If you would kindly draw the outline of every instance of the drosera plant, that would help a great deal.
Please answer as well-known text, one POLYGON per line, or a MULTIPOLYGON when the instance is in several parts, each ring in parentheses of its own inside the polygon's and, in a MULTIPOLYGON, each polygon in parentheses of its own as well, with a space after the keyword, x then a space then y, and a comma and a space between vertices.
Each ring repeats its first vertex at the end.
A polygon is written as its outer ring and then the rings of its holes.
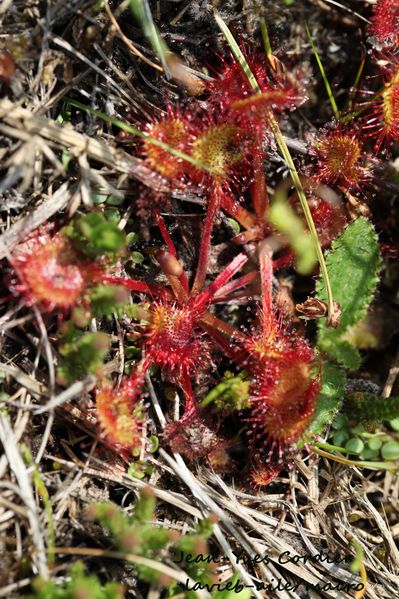
POLYGON ((37 230, 24 242, 17 246, 10 258, 12 269, 7 277, 9 287, 13 294, 23 297, 27 306, 35 305, 45 312, 51 312, 57 310, 59 315, 66 315, 81 301, 87 289, 102 282, 108 269, 117 261, 118 257, 125 247, 125 236, 115 225, 107 221, 101 213, 91 213, 75 219, 72 223, 56 232, 52 232, 50 226, 37 230))
MULTIPOLYGON (((212 343, 208 339, 214 335, 220 336, 220 329, 229 335, 235 331, 226 323, 220 321, 207 310, 216 299, 216 292, 222 293, 232 278, 246 262, 247 258, 241 253, 233 259, 206 288, 198 291, 198 275, 190 291, 187 277, 179 260, 175 248, 162 218, 158 215, 158 223, 167 248, 159 250, 155 256, 169 284, 167 287, 146 287, 145 283, 125 278, 116 278, 116 283, 134 291, 147 292, 152 300, 148 313, 148 322, 143 333, 142 357, 122 386, 134 402, 139 400, 148 370, 153 365, 161 369, 162 373, 181 387, 185 397, 185 409, 181 420, 168 426, 164 434, 171 444, 177 444, 181 453, 199 457, 208 451, 211 445, 217 444, 217 437, 210 432, 201 420, 196 399, 192 387, 192 381, 210 365, 212 343), (191 437, 192 447, 190 440, 190 431, 195 432, 198 438, 191 437)), ((198 269, 206 269, 209 253, 205 243, 201 241, 200 252, 205 251, 205 259, 200 255, 198 269)), ((210 239, 206 230, 203 237, 210 239)), ((103 397, 101 387, 99 393, 103 397)))
POLYGON ((253 377, 250 389, 251 414, 248 420, 249 436, 256 455, 262 462, 286 461, 290 452, 308 429, 312 421, 320 384, 315 355, 309 343, 302 337, 289 330, 289 326, 273 307, 272 284, 273 269, 272 252, 265 241, 260 247, 261 306, 259 313, 259 324, 245 340, 246 357, 243 363, 245 368, 253 377))
POLYGON ((371 178, 371 169, 368 162, 370 162, 364 150, 360 129, 351 124, 343 125, 337 123, 331 127, 323 129, 312 144, 316 155, 315 176, 316 181, 347 190, 364 190, 364 187, 371 178))

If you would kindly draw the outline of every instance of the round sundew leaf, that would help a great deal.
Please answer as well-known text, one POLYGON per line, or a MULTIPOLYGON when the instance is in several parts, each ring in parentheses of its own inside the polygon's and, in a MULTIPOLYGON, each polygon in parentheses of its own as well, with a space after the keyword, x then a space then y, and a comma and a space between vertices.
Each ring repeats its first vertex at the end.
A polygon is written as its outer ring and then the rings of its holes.
POLYGON ((240 226, 238 222, 232 218, 227 218, 228 222, 229 222, 233 229, 237 234, 240 233, 240 226))
POLYGON ((105 203, 108 205, 113 206, 119 206, 123 204, 125 199, 124 195, 120 194, 122 195, 117 196, 113 194, 111 194, 106 197, 105 203))
POLYGON ((389 441, 382 446, 381 450, 381 454, 384 460, 390 461, 391 460, 399 460, 399 443, 398 443, 394 441, 389 441))
POLYGON ((128 475, 132 477, 133 478, 140 479, 144 478, 145 474, 145 472, 141 469, 141 465, 134 462, 129 466, 128 471, 128 475))
POLYGON ((148 452, 152 454, 156 452, 159 446, 159 438, 155 435, 151 435, 149 439, 149 443, 148 452))
POLYGON ((361 454, 364 448, 364 444, 361 439, 357 438, 350 438, 345 445, 346 450, 347 449, 348 453, 356 454, 357 455, 361 454))
POLYGON ((128 246, 130 246, 134 244, 137 240, 137 233, 133 232, 129 232, 126 236, 126 242, 128 246))

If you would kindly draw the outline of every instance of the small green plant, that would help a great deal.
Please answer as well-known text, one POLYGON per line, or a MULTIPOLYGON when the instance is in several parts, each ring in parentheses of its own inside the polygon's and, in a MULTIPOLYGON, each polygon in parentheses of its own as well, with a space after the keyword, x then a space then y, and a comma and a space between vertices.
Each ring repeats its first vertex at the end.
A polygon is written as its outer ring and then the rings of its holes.
POLYGON ((126 246, 126 237, 123 231, 120 230, 115 223, 108 220, 100 212, 92 212, 83 216, 77 217, 66 227, 65 232, 68 238, 72 241, 74 246, 88 259, 95 259, 103 256, 122 252, 126 246))
POLYGON ((245 373, 241 373, 235 377, 231 372, 225 372, 222 381, 208 393, 200 405, 201 409, 205 408, 213 403, 220 410, 226 413, 237 410, 242 410, 248 408, 250 404, 249 397, 250 385, 250 381, 245 373))
POLYGON ((106 334, 101 332, 89 333, 85 333, 78 329, 70 322, 63 324, 59 350, 62 360, 61 364, 58 369, 58 379, 60 383, 67 384, 88 374, 100 374, 104 359, 110 347, 110 337, 106 334))
POLYGON ((359 456, 360 460, 394 462, 399 460, 399 440, 395 428, 395 419, 390 422, 393 432, 381 427, 381 421, 387 421, 394 415, 398 415, 398 398, 385 398, 359 392, 351 392, 345 402, 346 411, 338 413, 332 423, 330 438, 333 445, 346 450, 347 454, 359 456))
MULTIPOLYGON (((166 561, 179 564, 194 581, 204 584, 212 584, 214 580, 214 563, 205 557, 209 555, 207 542, 212 533, 212 518, 206 518, 198 524, 195 531, 181 535, 176 531, 154 526, 156 503, 155 496, 150 488, 145 488, 142 492, 131 516, 127 516, 115 505, 109 503, 95 504, 89 507, 87 516, 97 521, 110 533, 116 546, 119 551, 162 563, 166 561)), ((170 593, 178 590, 178 584, 169 579, 161 572, 146 564, 137 562, 135 566, 138 578, 144 582, 162 587, 168 587, 170 593)), ((196 593, 186 593, 186 597, 196 599, 196 593)))
POLYGON ((83 563, 78 561, 72 567, 68 575, 69 580, 61 585, 57 585, 54 581, 48 581, 38 578, 33 583, 34 594, 31 599, 124 599, 125 595, 121 584, 113 582, 108 582, 103 586, 95 575, 91 575, 85 574, 83 563))

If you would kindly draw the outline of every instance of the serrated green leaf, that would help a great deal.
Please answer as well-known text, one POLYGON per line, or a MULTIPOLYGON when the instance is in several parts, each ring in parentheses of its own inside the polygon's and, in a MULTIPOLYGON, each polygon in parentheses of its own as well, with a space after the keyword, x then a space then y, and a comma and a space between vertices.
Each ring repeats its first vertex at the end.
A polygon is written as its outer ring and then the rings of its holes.
MULTIPOLYGON (((373 298, 378 281, 378 273, 381 263, 378 241, 373 225, 366 219, 362 217, 347 226, 341 235, 333 242, 331 251, 327 255, 326 262, 334 298, 340 305, 342 312, 339 326, 335 329, 327 327, 324 321, 319 321, 319 331, 318 340, 320 349, 330 354, 340 363, 350 369, 355 370, 360 366, 360 354, 349 342, 341 339, 346 331, 364 317, 373 298)), ((323 301, 328 300, 323 280, 319 279, 316 286, 317 297, 323 301)))
POLYGON ((346 382, 346 376, 342 368, 326 363, 322 367, 322 386, 319 398, 316 407, 316 412, 315 417, 311 426, 311 431, 316 434, 322 434, 326 426, 331 423, 340 406, 344 393, 346 382))
POLYGON ((359 351, 347 341, 337 338, 336 340, 331 334, 331 338, 323 339, 323 341, 319 343, 321 349, 326 352, 339 363, 351 370, 358 370, 361 363, 361 357, 359 351))

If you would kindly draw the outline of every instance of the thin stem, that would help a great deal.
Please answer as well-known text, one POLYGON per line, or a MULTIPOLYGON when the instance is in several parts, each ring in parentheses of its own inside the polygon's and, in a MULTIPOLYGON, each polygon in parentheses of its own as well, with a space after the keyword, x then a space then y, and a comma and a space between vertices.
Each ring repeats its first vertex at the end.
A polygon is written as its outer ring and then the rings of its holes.
POLYGON ((176 298, 180 303, 184 303, 188 298, 188 292, 184 287, 179 277, 174 275, 164 271, 164 273, 169 283, 176 298))
POLYGON ((257 278, 258 272, 256 271, 252 271, 248 273, 229 282, 217 291, 214 296, 215 299, 223 298, 227 296, 233 292, 238 290, 253 282, 257 278))
MULTIPOLYGON (((177 259, 177 252, 174 244, 172 239, 169 234, 164 220, 158 210, 156 210, 155 215, 157 224, 160 230, 162 237, 166 244, 170 253, 177 259)), ((185 291, 189 291, 189 286, 187 276, 184 270, 179 277, 179 279, 185 291)))
POLYGON ((256 217, 252 214, 236 200, 232 197, 226 194, 223 194, 222 203, 222 207, 229 215, 246 229, 251 229, 256 226, 257 222, 256 217))
POLYGON ((307 23, 305 23, 306 32, 319 68, 330 102, 335 118, 338 122, 340 119, 340 113, 335 100, 331 87, 326 74, 321 60, 314 43, 308 27, 307 23))
POLYGON ((221 350, 233 361, 238 364, 242 364, 244 361, 245 352, 241 345, 235 344, 233 342, 234 340, 245 341, 245 336, 239 331, 230 325, 228 325, 210 313, 206 313, 201 320, 201 326, 207 333, 214 343, 218 345, 221 350))
POLYGON ((105 284, 109 284, 122 286, 129 290, 133 292, 144 293, 157 296, 162 296, 167 295, 167 291, 163 288, 156 285, 150 284, 140 281, 133 279, 127 279, 122 277, 118 277, 110 275, 102 277, 101 282, 105 284))
POLYGON ((221 196, 221 191, 218 184, 211 194, 209 201, 204 224, 199 253, 199 257, 197 269, 192 289, 192 294, 197 295, 203 288, 205 283, 209 259, 212 232, 215 216, 220 204, 221 196))
POLYGON ((388 462, 356 461, 344 458, 327 452, 319 448, 315 445, 310 445, 309 448, 317 454, 321 456, 332 460, 342 464, 347 465, 375 470, 385 469, 394 472, 397 470, 397 465, 393 462, 388 462))
POLYGON ((303 189, 302 184, 291 155, 279 126, 273 114, 269 112, 268 119, 270 127, 275 137, 281 153, 285 160, 289 168, 291 177, 295 187, 311 236, 319 263, 326 290, 327 297, 328 317, 328 323, 332 318, 334 310, 333 296, 331 286, 325 261, 311 212, 303 189))
POLYGON ((261 289, 262 309, 267 323, 270 320, 272 312, 272 292, 273 270, 272 251, 269 243, 265 240, 260 244, 259 251, 260 278, 261 280, 261 289))
POLYGON ((228 323, 221 320, 214 315, 209 312, 205 312, 201 319, 201 323, 214 330, 221 334, 222 333, 231 339, 235 339, 245 341, 246 339, 245 335, 228 323))
POLYGON ((222 271, 216 278, 197 298, 195 302, 195 309, 200 310, 207 305, 213 298, 216 292, 228 282, 234 275, 248 260, 247 256, 241 253, 233 259, 231 263, 226 267, 222 271))
POLYGON ((269 200, 267 190, 263 161, 264 157, 264 153, 262 145, 262 133, 259 131, 256 136, 254 156, 254 173, 253 194, 254 210, 257 217, 263 220, 267 217, 267 213, 269 205, 269 200))
POLYGON ((184 413, 182 418, 190 418, 190 419, 194 416, 198 416, 198 406, 193 392, 190 378, 188 374, 184 373, 181 379, 181 388, 183 389, 185 396, 185 406, 184 413))

